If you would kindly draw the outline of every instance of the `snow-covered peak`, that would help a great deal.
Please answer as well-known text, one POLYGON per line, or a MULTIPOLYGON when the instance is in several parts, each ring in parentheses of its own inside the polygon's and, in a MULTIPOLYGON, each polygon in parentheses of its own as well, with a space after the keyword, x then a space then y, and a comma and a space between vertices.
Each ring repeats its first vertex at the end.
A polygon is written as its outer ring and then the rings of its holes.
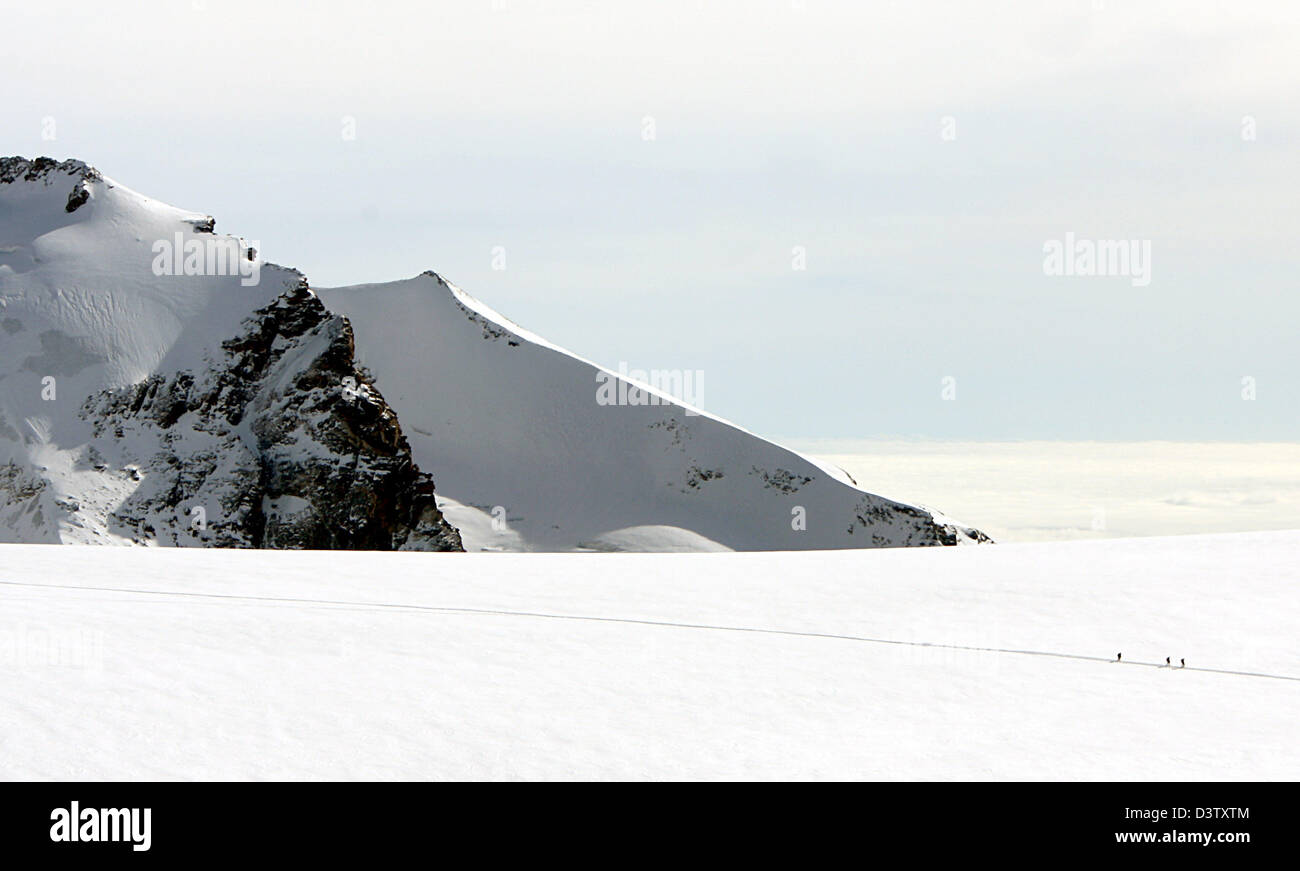
POLYGON ((70 541, 292 546, 332 543, 336 546, 459 547, 432 502, 432 485, 412 461, 393 412, 355 366, 350 325, 324 310, 299 272, 262 262, 255 242, 216 233, 213 217, 168 206, 132 191, 79 161, 0 160, 0 497, 0 541, 70 541))
POLYGON ((761 438, 676 397, 674 392, 625 372, 601 367, 523 328, 431 270, 406 281, 317 290, 327 306, 349 318, 356 330, 358 355, 403 420, 417 462, 437 478, 445 510, 471 550, 787 550, 971 543, 988 540, 983 534, 919 507, 884 499, 855 486, 846 475, 761 438))
POLYGON ((80 161, 1 159, 4 183, 0 183, 0 311, 11 324, 8 334, 49 335, 48 342, 80 344, 86 365, 64 374, 81 377, 75 387, 118 386, 136 382, 162 365, 181 368, 202 364, 204 349, 232 334, 244 317, 302 281, 301 273, 261 262, 254 242, 215 233, 211 216, 169 206, 130 190, 80 161))

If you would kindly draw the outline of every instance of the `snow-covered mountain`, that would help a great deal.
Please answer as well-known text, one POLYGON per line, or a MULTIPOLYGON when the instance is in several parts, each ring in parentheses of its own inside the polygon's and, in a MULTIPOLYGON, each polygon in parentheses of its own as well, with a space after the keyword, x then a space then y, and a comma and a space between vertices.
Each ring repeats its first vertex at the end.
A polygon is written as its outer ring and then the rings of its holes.
POLYGON ((445 511, 472 549, 572 550, 788 550, 966 543, 984 536, 919 507, 891 501, 861 490, 841 470, 825 466, 676 400, 646 383, 619 384, 623 379, 527 331, 431 271, 412 279, 385 284, 316 290, 328 307, 350 319, 357 334, 358 356, 404 422, 416 461, 436 477, 445 511))
POLYGON ((593 364, 522 329, 432 272, 389 284, 313 290, 299 272, 262 262, 253 243, 216 233, 212 217, 167 206, 128 190, 79 161, 0 159, 0 541, 397 549, 529 550, 780 550, 954 544, 988 540, 980 533, 927 510, 867 493, 846 475, 593 364))
POLYGON ((299 273, 263 262, 244 240, 215 234, 212 218, 168 207, 132 192, 77 161, 5 159, 0 165, 0 541, 459 550, 459 537, 437 511, 430 480, 414 465, 396 417, 353 360, 353 336, 348 321, 325 310, 299 273))

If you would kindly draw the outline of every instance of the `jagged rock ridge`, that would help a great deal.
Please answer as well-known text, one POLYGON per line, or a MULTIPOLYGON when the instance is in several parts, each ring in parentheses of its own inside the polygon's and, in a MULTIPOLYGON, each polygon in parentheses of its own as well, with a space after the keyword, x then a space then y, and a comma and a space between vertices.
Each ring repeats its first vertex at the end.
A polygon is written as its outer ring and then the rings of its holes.
POLYGON ((142 460, 143 484, 111 515, 116 531, 137 541, 160 541, 168 544, 275 548, 461 550, 458 532, 447 524, 435 505, 432 480, 416 468, 396 415, 355 362, 353 332, 346 319, 330 314, 304 283, 250 317, 245 333, 222 344, 226 357, 202 372, 181 371, 166 379, 157 375, 131 387, 102 393, 86 402, 81 415, 93 423, 96 440, 157 444, 156 453, 142 460))

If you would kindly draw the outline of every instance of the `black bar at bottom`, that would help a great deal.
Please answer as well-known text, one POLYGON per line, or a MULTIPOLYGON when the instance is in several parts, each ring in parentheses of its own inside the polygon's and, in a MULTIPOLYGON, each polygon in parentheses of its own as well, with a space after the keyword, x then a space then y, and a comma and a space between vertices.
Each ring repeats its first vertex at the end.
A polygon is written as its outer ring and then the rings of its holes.
POLYGON ((295 858, 395 860, 436 850, 459 864, 447 850, 470 849, 486 858, 506 852, 576 861, 604 857, 602 864, 715 855, 733 865, 740 857, 805 849, 809 861, 846 848, 865 861, 890 848, 918 858, 933 852, 1046 859, 1051 856, 1109 855, 1257 857, 1294 847, 1293 806, 1278 786, 1225 784, 910 784, 872 783, 826 786, 693 785, 674 795, 651 789, 596 795, 597 786, 569 788, 561 795, 543 796, 540 785, 520 793, 444 784, 28 784, 0 785, 0 860, 52 857, 95 860, 111 853, 124 860, 282 856, 295 858), (609 853, 611 841, 623 841, 626 859, 609 853))

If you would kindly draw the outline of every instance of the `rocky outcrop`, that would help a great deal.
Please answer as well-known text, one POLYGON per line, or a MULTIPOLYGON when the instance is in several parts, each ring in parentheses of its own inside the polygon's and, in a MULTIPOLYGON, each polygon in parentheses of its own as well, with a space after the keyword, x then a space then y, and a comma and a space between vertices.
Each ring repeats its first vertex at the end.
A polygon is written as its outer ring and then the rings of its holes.
POLYGON ((58 541, 57 530, 51 518, 46 481, 34 470, 10 461, 0 465, 0 542, 54 543, 58 541))
POLYGON ((29 160, 21 157, 0 157, 0 184, 7 184, 20 180, 30 182, 41 181, 49 185, 57 181, 51 176, 70 176, 82 182, 94 182, 102 180, 102 175, 94 168, 79 160, 66 160, 61 162, 49 157, 40 157, 29 160))
POLYGON ((9 184, 20 180, 27 182, 41 182, 48 186, 62 180, 72 179, 75 183, 66 201, 65 211, 71 214, 91 199, 91 185, 102 180, 102 175, 94 168, 78 160, 57 161, 48 157, 40 157, 30 160, 18 157, 0 158, 0 184, 9 184))
POLYGON ((224 356, 201 373, 184 371, 92 397, 80 412, 93 426, 96 444, 106 453, 115 448, 124 463, 137 456, 143 481, 112 514, 110 528, 138 542, 196 546, 461 551, 460 534, 445 521, 435 504, 432 480, 416 467, 395 413, 356 362, 350 322, 328 312, 304 282, 246 320, 244 333, 223 343, 224 356))
POLYGON ((899 537, 901 533, 901 546, 954 546, 960 543, 992 543, 992 539, 982 531, 958 525, 939 518, 931 512, 912 505, 897 503, 874 494, 864 494, 854 511, 854 519, 847 527, 846 532, 852 536, 858 528, 870 536, 872 547, 899 546, 899 537), (893 526, 893 538, 885 538, 878 530, 888 524, 893 526))

